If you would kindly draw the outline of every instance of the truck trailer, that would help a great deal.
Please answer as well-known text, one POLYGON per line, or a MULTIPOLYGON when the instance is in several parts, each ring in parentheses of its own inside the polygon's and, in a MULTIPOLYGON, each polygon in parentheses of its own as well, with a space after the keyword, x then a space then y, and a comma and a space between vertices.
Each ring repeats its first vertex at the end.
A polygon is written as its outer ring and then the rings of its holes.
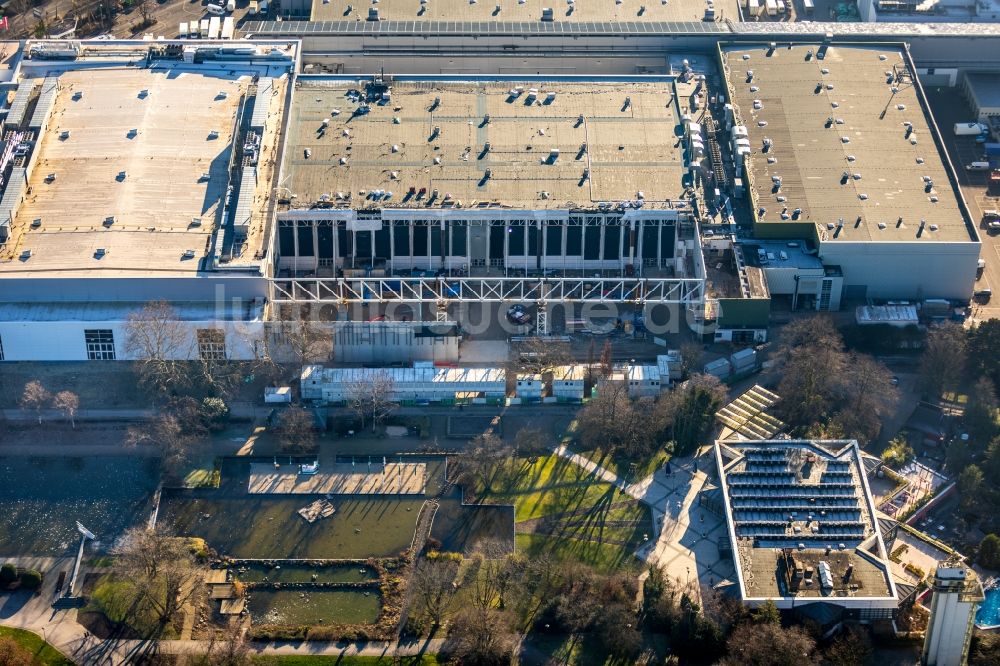
POLYGON ((988 131, 988 128, 984 125, 974 122, 966 122, 962 123, 955 123, 954 128, 954 134, 957 136, 975 136, 988 131))

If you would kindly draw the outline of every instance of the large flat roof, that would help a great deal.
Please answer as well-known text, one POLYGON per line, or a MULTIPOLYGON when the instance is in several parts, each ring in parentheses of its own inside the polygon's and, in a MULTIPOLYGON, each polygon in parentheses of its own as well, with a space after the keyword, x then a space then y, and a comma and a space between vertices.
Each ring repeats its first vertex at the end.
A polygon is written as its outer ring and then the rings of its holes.
POLYGON ((743 597, 749 599, 776 598, 866 598, 893 599, 895 594, 858 444, 851 441, 758 440, 716 442, 716 454, 725 501, 726 518, 743 597), (828 566, 831 578, 821 583, 820 570, 828 566))
POLYGON ((374 102, 382 92, 369 81, 300 80, 295 94, 285 156, 282 192, 295 194, 298 206, 309 206, 328 194, 334 200, 338 192, 351 200, 334 201, 334 206, 359 208, 468 206, 493 202, 510 208, 589 208, 603 202, 637 201, 642 191, 645 208, 669 207, 683 195, 683 154, 675 133, 679 123, 670 80, 520 82, 512 80, 442 81, 393 80, 388 103, 374 102), (393 195, 374 201, 367 194, 378 189, 393 195), (364 99, 371 101, 367 114, 355 114, 364 99), (440 193, 436 201, 428 200, 435 189, 440 193))
POLYGON ((1000 106, 1000 74, 994 73, 970 72, 965 75, 968 82, 969 88, 974 96, 976 104, 982 109, 986 110, 1000 106))
POLYGON ((922 105, 902 48, 889 45, 838 45, 822 49, 818 44, 782 45, 772 51, 764 44, 722 46, 722 54, 730 91, 740 123, 747 127, 752 152, 749 165, 758 207, 766 209, 763 222, 781 224, 783 210, 791 221, 810 221, 817 224, 821 239, 832 241, 973 241, 942 156, 930 130, 930 112, 922 105), (763 152, 763 138, 772 139, 773 147, 763 152), (774 177, 781 177, 780 189, 775 187, 774 177), (908 135, 906 122, 913 128, 908 135))
MULTIPOLYGON (((488 0, 428 0, 422 3, 417 0, 382 0, 376 5, 348 0, 312 0, 311 21, 366 21, 370 7, 377 9, 381 20, 422 22, 439 21, 501 21, 522 22, 541 21, 543 8, 553 8, 553 22, 583 22, 604 21, 627 22, 668 22, 701 21, 705 14, 706 4, 705 0, 681 0, 641 2, 624 0, 620 3, 610 0, 577 0, 571 5, 566 2, 555 3, 550 0, 508 0, 504 2, 488 0)), ((739 16, 737 0, 718 0, 714 3, 717 18, 737 21, 739 16)))
MULTIPOLYGON (((221 222, 222 208, 230 181, 230 169, 239 105, 252 84, 252 77, 228 68, 176 64, 144 68, 124 67, 78 68, 58 73, 58 86, 47 128, 35 139, 34 162, 28 181, 29 192, 16 211, 7 248, 11 260, 0 264, 0 273, 50 272, 65 275, 190 274, 198 271, 212 247, 212 234, 221 222)), ((264 233, 259 228, 247 243, 261 247, 264 233)), ((271 134, 265 138, 265 151, 274 140, 271 134)))

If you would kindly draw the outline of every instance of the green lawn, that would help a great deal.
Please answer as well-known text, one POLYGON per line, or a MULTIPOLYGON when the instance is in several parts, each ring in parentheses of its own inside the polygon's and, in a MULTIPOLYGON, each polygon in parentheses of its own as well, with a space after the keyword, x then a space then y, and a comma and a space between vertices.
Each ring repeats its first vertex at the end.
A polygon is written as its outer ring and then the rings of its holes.
POLYGON ((252 656, 252 663, 256 666, 315 666, 326 665, 349 666, 411 666, 436 666, 440 663, 434 655, 426 655, 410 657, 402 657, 397 660, 391 657, 366 656, 314 655, 277 655, 273 656, 252 656))
POLYGON ((575 452, 587 458, 605 469, 630 482, 635 482, 645 478, 661 467, 670 459, 670 455, 662 449, 655 451, 652 456, 645 460, 639 461, 634 461, 618 456, 610 455, 600 449, 580 450, 575 452), (633 470, 632 464, 636 464, 633 470))
POLYGON ((137 593, 131 581, 118 579, 108 572, 98 579, 89 595, 88 604, 83 610, 101 612, 111 622, 126 625, 141 636, 155 636, 160 639, 176 639, 179 628, 170 623, 165 626, 160 626, 154 613, 147 608, 138 613, 133 611, 134 602, 137 593))
POLYGON ((579 466, 559 456, 551 455, 538 458, 534 464, 523 458, 515 458, 512 465, 498 473, 488 486, 476 493, 481 499, 494 503, 512 503, 516 506, 515 521, 520 522, 553 514, 593 507, 602 502, 619 501, 628 497, 606 482, 601 481, 579 466))
POLYGON ((65 657, 61 653, 46 642, 39 636, 29 631, 6 627, 0 627, 0 638, 10 638, 34 655, 37 663, 47 666, 73 666, 73 662, 65 657))
POLYGON ((560 561, 578 561, 589 565, 599 572, 609 572, 626 569, 641 570, 641 562, 633 556, 635 548, 616 544, 600 543, 578 539, 531 534, 517 534, 515 538, 518 551, 530 557, 546 553, 550 554, 560 561))
POLYGON ((478 496, 481 500, 497 503, 511 503, 515 504, 516 543, 517 549, 530 555, 548 552, 561 560, 582 562, 604 571, 639 564, 632 554, 644 541, 644 534, 652 538, 653 528, 648 508, 611 485, 598 479, 578 465, 560 456, 550 455, 532 462, 523 458, 516 458, 492 478, 487 488, 479 489, 478 496))

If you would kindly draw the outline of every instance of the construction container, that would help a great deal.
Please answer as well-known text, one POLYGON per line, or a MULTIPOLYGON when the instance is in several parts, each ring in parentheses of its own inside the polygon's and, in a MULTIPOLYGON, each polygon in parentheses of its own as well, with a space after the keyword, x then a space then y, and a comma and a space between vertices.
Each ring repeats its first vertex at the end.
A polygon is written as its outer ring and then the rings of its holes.
POLYGON ((265 387, 264 394, 264 402, 270 404, 291 403, 292 399, 292 391, 290 386, 283 386, 281 387, 265 387))
POLYGON ((720 358, 705 365, 703 370, 705 374, 711 375, 723 380, 728 379, 731 373, 731 362, 726 358, 720 358))
POLYGON ((747 348, 736 352, 730 356, 730 362, 734 373, 742 373, 754 369, 757 364, 757 353, 755 349, 751 348, 747 348))

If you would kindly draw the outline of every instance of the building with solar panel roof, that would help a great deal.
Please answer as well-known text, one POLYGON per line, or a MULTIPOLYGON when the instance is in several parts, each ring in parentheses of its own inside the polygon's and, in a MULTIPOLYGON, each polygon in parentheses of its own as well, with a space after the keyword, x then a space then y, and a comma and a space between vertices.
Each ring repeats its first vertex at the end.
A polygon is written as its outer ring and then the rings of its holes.
POLYGON ((733 555, 740 597, 745 604, 756 607, 771 599, 778 608, 822 620, 821 624, 847 619, 865 621, 893 618, 898 596, 859 447, 856 441, 768 440, 731 440, 715 442, 715 454, 724 501, 725 520, 733 555))

